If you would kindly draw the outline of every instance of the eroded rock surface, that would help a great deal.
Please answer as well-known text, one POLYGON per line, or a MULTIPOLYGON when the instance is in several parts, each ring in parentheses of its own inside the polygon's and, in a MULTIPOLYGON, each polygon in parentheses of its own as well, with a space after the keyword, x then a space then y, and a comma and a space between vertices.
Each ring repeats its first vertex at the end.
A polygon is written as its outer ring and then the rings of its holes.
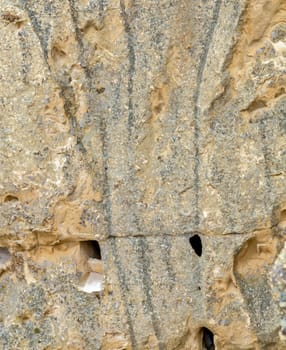
POLYGON ((0 181, 0 349, 91 350, 147 349, 172 350, 223 350, 286 349, 285 282, 286 168, 286 45, 286 0, 136 0, 1 0, 0 5, 0 158, 1 162, 0 181))

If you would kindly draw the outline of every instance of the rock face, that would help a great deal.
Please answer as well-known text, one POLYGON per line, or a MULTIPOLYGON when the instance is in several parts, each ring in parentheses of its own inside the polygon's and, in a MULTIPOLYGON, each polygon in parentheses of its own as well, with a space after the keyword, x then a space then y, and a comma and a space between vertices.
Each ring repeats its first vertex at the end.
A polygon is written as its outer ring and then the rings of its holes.
POLYGON ((0 157, 1 161, 0 182, 0 349, 91 350, 157 349, 162 350, 219 350, 286 349, 285 279, 286 251, 283 247, 286 231, 286 1, 280 0, 1 0, 0 5, 0 157))

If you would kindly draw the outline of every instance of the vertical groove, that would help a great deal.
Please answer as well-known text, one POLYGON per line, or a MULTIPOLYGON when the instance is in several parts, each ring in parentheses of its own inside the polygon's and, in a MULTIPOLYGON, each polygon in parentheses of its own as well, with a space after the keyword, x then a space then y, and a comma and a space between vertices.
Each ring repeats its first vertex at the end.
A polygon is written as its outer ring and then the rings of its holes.
POLYGON ((128 84, 127 88, 128 92, 128 127, 129 141, 131 141, 132 129, 134 126, 134 117, 133 94, 133 78, 135 70, 135 53, 133 44, 133 40, 130 23, 130 19, 126 12, 124 0, 120 0, 121 15, 123 19, 125 32, 127 38, 128 60, 128 84))
MULTIPOLYGON (((112 234, 112 213, 110 195, 110 188, 108 174, 108 160, 109 156, 108 152, 107 131, 107 124, 106 119, 101 116, 97 116, 98 120, 101 140, 102 158, 102 168, 103 180, 102 185, 103 187, 104 209, 107 226, 108 236, 110 237, 112 234)), ((84 45, 81 32, 80 32, 77 21, 77 12, 74 0, 68 0, 70 8, 71 16, 74 27, 75 32, 80 51, 79 60, 85 73, 87 85, 89 92, 93 92, 93 80, 92 73, 85 55, 84 45)), ((91 102, 90 98, 88 98, 88 110, 92 110, 94 113, 94 107, 91 102)), ((100 6, 100 15, 103 16, 103 5, 101 1, 100 3, 102 6, 100 6)))
MULTIPOLYGON (((25 11, 26 11, 30 21, 33 29, 39 40, 42 49, 45 62, 50 72, 50 67, 48 63, 48 54, 47 41, 45 37, 43 27, 42 29, 41 23, 37 18, 35 13, 32 8, 30 4, 30 1, 28 0, 27 1, 21 0, 21 2, 25 11)), ((49 36, 50 28, 50 26, 47 30, 46 28, 46 32, 49 36)))
POLYGON ((23 80, 24 84, 27 84, 28 82, 28 74, 30 70, 30 67, 32 63, 31 61, 32 59, 31 53, 29 50, 27 43, 27 33, 25 29, 22 29, 22 30, 18 32, 19 43, 22 51, 22 68, 23 80))
POLYGON ((217 0, 214 7, 212 21, 211 19, 210 27, 206 36, 207 40, 202 54, 200 60, 200 64, 198 69, 197 82, 194 98, 194 128, 195 150, 195 156, 194 179, 195 201, 195 225, 197 229, 200 223, 199 202, 199 184, 200 180, 199 177, 200 159, 199 154, 200 140, 199 142, 200 134, 200 119, 200 112, 199 101, 200 97, 202 80, 205 67, 210 47, 219 16, 222 0, 217 0))
POLYGON ((169 292, 170 290, 171 292, 175 285, 176 281, 176 274, 173 267, 172 262, 171 255, 172 241, 172 237, 170 237, 166 235, 162 235, 163 236, 157 238, 161 239, 161 241, 159 246, 163 249, 161 254, 161 258, 164 263, 165 264, 168 276, 169 286, 169 292))
POLYGON ((272 181, 270 167, 269 162, 270 164, 271 158, 270 153, 268 148, 268 144, 266 130, 267 117, 261 120, 260 119, 258 126, 259 126, 259 130, 261 142, 262 151, 264 160, 264 167, 265 187, 265 194, 264 198, 265 202, 265 206, 266 214, 268 211, 268 203, 272 203, 271 198, 271 193, 275 192, 275 188, 276 187, 272 186, 272 181))
MULTIPOLYGON (((136 197, 135 194, 136 193, 135 189, 134 160, 134 151, 132 142, 133 140, 133 130, 135 122, 135 118, 133 100, 134 84, 135 62, 135 53, 132 33, 131 28, 131 24, 130 15, 126 14, 125 2, 124 0, 120 0, 120 4, 121 14, 124 26, 125 33, 127 42, 128 58, 128 81, 127 85, 128 99, 128 122, 127 120, 128 136, 127 152, 128 162, 128 175, 129 181, 132 190, 129 192, 130 196, 136 197)), ((134 198, 128 198, 132 200, 130 209, 133 216, 133 222, 135 226, 137 233, 139 232, 138 225, 138 221, 136 213, 136 207, 134 202, 134 198)), ((134 1, 133 4, 134 7, 134 1)))
POLYGON ((110 240, 112 249, 112 253, 115 260, 115 265, 118 272, 118 276, 119 280, 121 293, 127 319, 127 322, 129 330, 129 334, 132 347, 132 349, 137 349, 137 344, 134 331, 132 319, 129 309, 126 295, 127 289, 126 276, 124 271, 122 268, 120 260, 116 243, 116 238, 111 237, 110 240))
POLYGON ((167 347, 161 341, 162 338, 159 324, 159 320, 153 305, 151 290, 152 292, 152 280, 149 273, 150 267, 150 261, 148 257, 148 253, 149 249, 146 237, 137 238, 138 258, 142 265, 142 278, 143 288, 146 299, 146 305, 150 314, 153 328, 157 339, 158 339, 158 344, 159 350, 163 350, 167 347))

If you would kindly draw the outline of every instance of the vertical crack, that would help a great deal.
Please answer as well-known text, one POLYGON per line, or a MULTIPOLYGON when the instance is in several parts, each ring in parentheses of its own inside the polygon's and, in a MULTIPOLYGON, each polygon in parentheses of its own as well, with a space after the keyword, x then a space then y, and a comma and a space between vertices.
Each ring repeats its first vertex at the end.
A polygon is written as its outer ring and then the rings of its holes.
POLYGON ((264 166, 265 188, 266 186, 264 199, 265 201, 265 209, 267 214, 268 210, 267 206, 272 202, 271 199, 271 193, 275 192, 275 186, 272 186, 271 167, 270 168, 271 158, 271 152, 269 151, 268 140, 268 136, 266 132, 266 124, 268 120, 267 116, 266 118, 262 119, 258 122, 258 129, 260 134, 261 144, 264 161, 264 166))
POLYGON ((120 4, 121 12, 124 24, 124 27, 127 39, 128 59, 129 63, 128 72, 128 84, 127 88, 128 92, 128 128, 129 138, 131 138, 132 133, 132 129, 134 126, 134 119, 133 96, 133 80, 135 69, 135 53, 133 44, 133 40, 130 23, 130 19, 126 12, 124 0, 120 0, 120 4))

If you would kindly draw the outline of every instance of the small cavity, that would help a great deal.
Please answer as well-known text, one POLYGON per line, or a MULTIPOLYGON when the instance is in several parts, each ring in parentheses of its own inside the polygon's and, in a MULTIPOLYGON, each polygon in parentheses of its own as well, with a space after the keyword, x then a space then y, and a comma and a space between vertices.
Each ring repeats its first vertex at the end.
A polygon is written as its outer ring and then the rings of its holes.
POLYGON ((8 249, 3 247, 0 247, 0 268, 4 266, 11 258, 11 255, 8 249))
POLYGON ((13 195, 7 195, 4 199, 5 204, 7 202, 19 201, 17 200, 19 200, 17 196, 13 195))
POLYGON ((259 99, 254 101, 245 109, 241 111, 245 111, 250 113, 266 107, 267 107, 267 105, 265 101, 261 99, 259 99))
POLYGON ((97 292, 101 292, 104 288, 104 280, 103 267, 101 253, 101 249, 98 241, 94 240, 92 241, 85 241, 80 243, 82 248, 85 252, 87 257, 87 269, 88 271, 83 274, 80 280, 79 290, 83 291, 87 293, 97 292))
POLYGON ((189 238, 189 242, 194 251, 195 251, 196 255, 200 257, 202 254, 202 244, 200 236, 196 234, 196 235, 193 236, 189 238))
POLYGON ((280 96, 285 94, 285 89, 286 88, 282 87, 276 92, 274 97, 276 98, 280 97, 280 96))
POLYGON ((96 91, 98 94, 102 94, 105 90, 105 88, 103 87, 99 87, 101 88, 97 88, 96 91))
POLYGON ((159 103, 155 106, 154 107, 155 114, 157 114, 161 113, 164 107, 164 103, 159 103))
POLYGON ((215 350, 214 339, 214 334, 207 328, 203 327, 202 330, 202 349, 205 350, 215 350))
POLYGON ((93 240, 89 241, 81 241, 80 244, 81 248, 89 258, 95 258, 101 260, 101 249, 98 241, 96 240, 93 240))
POLYGON ((90 245, 91 251, 92 252, 90 257, 93 258, 100 259, 101 261, 101 249, 98 241, 96 240, 92 240, 94 241, 88 241, 87 243, 90 245))
POLYGON ((34 332, 35 334, 39 334, 40 333, 40 329, 36 327, 35 329, 34 327, 34 332))
POLYGON ((62 62, 60 61, 64 60, 65 56, 66 56, 66 52, 59 46, 53 46, 51 50, 51 56, 53 60, 57 62, 57 61, 62 62))

